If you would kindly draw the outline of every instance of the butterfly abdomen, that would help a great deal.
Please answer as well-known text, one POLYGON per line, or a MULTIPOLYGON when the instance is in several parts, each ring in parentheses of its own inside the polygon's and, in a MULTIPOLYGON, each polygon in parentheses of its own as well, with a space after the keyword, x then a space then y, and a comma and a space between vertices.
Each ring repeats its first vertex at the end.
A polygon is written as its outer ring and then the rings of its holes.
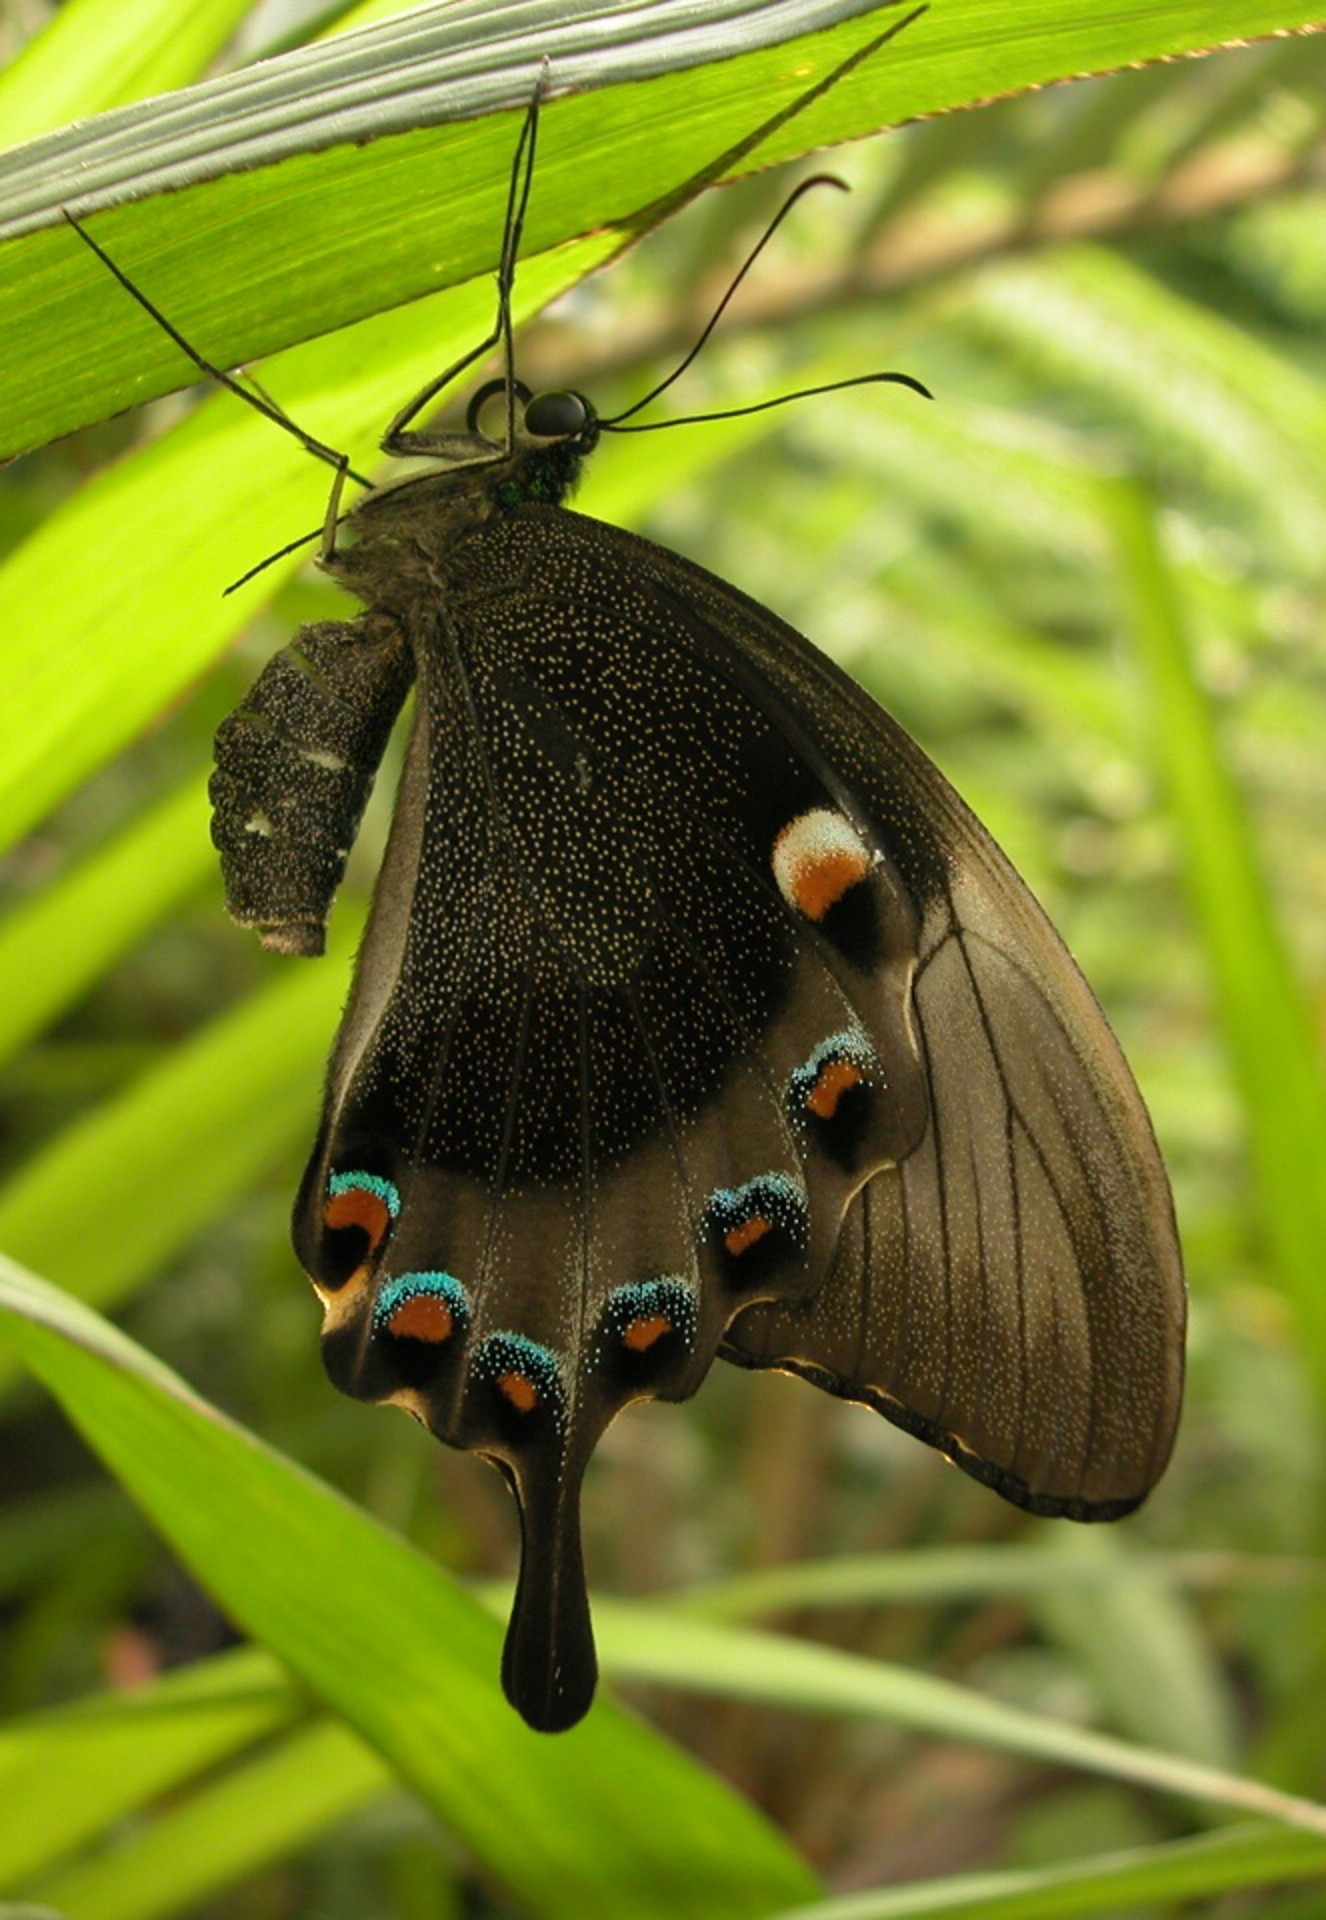
POLYGON ((221 725, 216 738, 216 766, 209 789, 213 809, 212 838, 221 854, 228 909, 236 921, 259 928, 265 945, 296 954, 321 953, 325 921, 392 725, 408 690, 413 670, 411 651, 398 623, 372 612, 353 621, 306 626, 266 667, 239 708, 221 725))

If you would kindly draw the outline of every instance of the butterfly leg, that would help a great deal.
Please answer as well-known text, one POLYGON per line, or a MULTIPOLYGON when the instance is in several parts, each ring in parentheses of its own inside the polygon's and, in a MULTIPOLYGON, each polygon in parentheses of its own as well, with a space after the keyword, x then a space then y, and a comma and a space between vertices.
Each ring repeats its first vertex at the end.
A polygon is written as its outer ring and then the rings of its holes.
POLYGON ((372 612, 352 621, 308 624, 270 661, 240 706, 223 722, 216 736, 216 766, 209 788, 213 809, 212 838, 221 854, 227 907, 234 920, 259 929, 264 946, 306 956, 322 953, 326 918, 390 731, 414 675, 408 643, 392 620, 372 612))

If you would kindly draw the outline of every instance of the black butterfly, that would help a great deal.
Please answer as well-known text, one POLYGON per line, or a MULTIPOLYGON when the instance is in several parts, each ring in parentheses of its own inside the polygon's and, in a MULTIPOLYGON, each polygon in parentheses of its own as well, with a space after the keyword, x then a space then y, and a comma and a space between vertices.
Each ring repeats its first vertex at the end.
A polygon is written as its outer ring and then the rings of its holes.
POLYGON ((212 794, 230 912, 282 951, 313 954, 390 728, 413 684, 415 723, 373 912, 329 1072, 322 1125, 295 1209, 294 1244, 325 1306, 324 1355, 333 1381, 351 1395, 405 1405, 441 1439, 497 1463, 520 1504, 523 1559, 502 1669, 507 1696, 535 1728, 567 1728, 587 1711, 597 1677, 579 1537, 580 1479, 599 1436, 628 1401, 694 1394, 716 1353, 747 1367, 779 1367, 877 1409, 1023 1508, 1082 1520, 1114 1518, 1139 1504, 1166 1464, 1180 1403, 1184 1296, 1169 1190, 1143 1103, 1095 1000, 1039 908, 983 829, 912 740, 829 661, 759 603, 678 556, 561 505, 605 425, 579 393, 532 394, 511 373, 509 296, 534 159, 537 95, 514 160, 494 333, 464 364, 500 341, 508 371, 474 395, 464 433, 414 432, 409 423, 456 367, 396 416, 383 448, 440 458, 441 468, 366 496, 349 517, 354 544, 336 544, 339 475, 322 563, 370 609, 356 620, 304 626, 219 731, 212 794), (482 408, 501 403, 498 437, 480 431, 482 408))

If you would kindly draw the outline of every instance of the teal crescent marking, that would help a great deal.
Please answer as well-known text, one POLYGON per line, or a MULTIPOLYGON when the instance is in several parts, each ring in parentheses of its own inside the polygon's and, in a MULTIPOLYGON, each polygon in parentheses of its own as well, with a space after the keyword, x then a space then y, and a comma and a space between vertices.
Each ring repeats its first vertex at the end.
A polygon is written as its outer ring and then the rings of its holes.
POLYGON ((331 1174, 328 1181, 328 1195, 334 1197, 348 1191, 365 1191, 377 1197, 385 1206, 392 1220, 398 1219, 401 1209, 401 1201, 399 1191, 395 1184, 385 1177, 358 1170, 331 1174))
POLYGON ((379 1330, 386 1327, 399 1307, 408 1300, 424 1295, 443 1298, 457 1320, 468 1320, 470 1312, 469 1296, 463 1284, 453 1276, 443 1271, 415 1271, 394 1277, 384 1285, 376 1300, 373 1316, 374 1327, 379 1330))

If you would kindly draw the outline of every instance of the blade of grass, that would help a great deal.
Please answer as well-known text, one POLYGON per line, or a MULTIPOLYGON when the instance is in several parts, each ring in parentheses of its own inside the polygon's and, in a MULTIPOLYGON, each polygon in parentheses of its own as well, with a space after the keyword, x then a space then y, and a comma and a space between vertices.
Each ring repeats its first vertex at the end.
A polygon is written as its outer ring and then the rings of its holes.
MULTIPOLYGON (((99 475, 14 552, 0 570, 0 598, 9 610, 3 648, 5 670, 26 693, 0 710, 0 846, 8 844, 189 685, 304 555, 291 556, 227 599, 225 586, 283 543, 320 526, 327 499, 326 473, 294 442, 227 394, 217 394, 168 436, 99 475)), ((384 422, 407 393, 481 335, 491 316, 492 288, 482 284, 402 313, 378 316, 348 333, 298 349, 264 369, 264 383, 295 418, 360 462, 367 461, 384 422)), ((528 262, 521 285, 522 311, 530 311, 602 255, 607 243, 599 238, 571 256, 528 262)))
POLYGON ((1077 1768, 1219 1806, 1274 1819, 1326 1837, 1326 1806, 1214 1767, 1033 1714, 937 1677, 862 1658, 837 1649, 754 1630, 741 1630, 658 1609, 599 1601, 595 1611, 603 1663, 617 1676, 787 1709, 885 1721, 949 1739, 976 1743, 1046 1763, 1077 1768))
POLYGON ((213 871, 215 857, 209 845, 205 783, 194 777, 55 882, 13 910, 0 927, 0 979, 6 983, 0 1002, 0 1064, 60 1015, 134 942, 213 871))
MULTIPOLYGON (((542 60, 552 59, 555 87, 579 90, 547 106, 525 240, 529 256, 608 228, 619 247, 647 210, 871 37, 851 20, 869 0, 777 0, 753 11, 737 0, 662 0, 643 31, 628 18, 552 16, 532 30, 499 9, 459 20, 452 6, 426 8, 36 142, 11 157, 0 182, 0 452, 26 448, 193 379, 193 372, 69 230, 61 209, 96 215, 97 237, 190 337, 224 365, 237 364, 492 271, 499 249, 512 151, 542 60), (645 101, 633 81, 655 74, 645 101)), ((778 150, 795 153, 836 132, 859 131, 868 114, 859 79, 844 81, 828 121, 819 103, 778 150)))
POLYGON ((0 145, 16 145, 70 122, 180 86, 198 78, 249 10, 250 0, 194 0, 183 10, 176 0, 69 0, 0 76, 0 145))
POLYGON ((6 1813, 0 1828, 0 1885, 10 1891, 168 1789, 302 1717, 308 1709, 296 1689, 274 1672, 268 1656, 245 1648, 164 1676, 149 1688, 120 1696, 105 1696, 9 1723, 0 1729, 0 1798, 6 1813))
MULTIPOLYGON (((670 1607, 719 1621, 740 1621, 766 1614, 814 1608, 925 1602, 982 1601, 999 1596, 1028 1597, 1044 1593, 1074 1594, 1087 1605, 1094 1590, 1119 1578, 1118 1564, 1067 1555, 1057 1549, 1018 1543, 956 1546, 788 1563, 668 1595, 670 1607)), ((1240 1586, 1282 1590, 1326 1581, 1326 1561, 1198 1550, 1190 1553, 1131 1553, 1125 1564, 1151 1570, 1175 1584, 1202 1587, 1240 1586)))
POLYGON ((1326 1291, 1322 1285, 1322 1250, 1326 1242, 1326 1083, 1316 1033, 1276 917, 1244 806, 1228 770, 1211 709, 1194 667, 1181 595, 1163 548, 1152 504, 1140 486, 1122 481, 1102 484, 1102 508, 1114 535, 1124 616, 1141 681, 1155 766, 1178 833, 1193 909, 1204 940, 1226 1046, 1239 1085, 1261 1230, 1271 1269, 1293 1306, 1308 1366, 1319 1394, 1326 1394, 1326 1291))
POLYGON ((1089 1606, 1066 1588, 1045 1590, 1031 1602, 1048 1643, 1060 1645, 1090 1682, 1103 1721, 1142 1742, 1231 1771, 1237 1766, 1239 1745, 1234 1705, 1218 1660, 1185 1597, 1157 1566, 1138 1560, 1119 1536, 1096 1529, 1063 1529, 1057 1534, 1056 1549, 1066 1560, 1112 1569, 1115 1577, 1100 1584, 1089 1606))
POLYGON ((279 1154, 292 1151, 313 1126, 321 1062, 343 1001, 351 929, 345 928, 326 960, 297 969, 215 1021, 108 1103, 70 1126, 12 1176, 0 1193, 0 1244, 19 1260, 45 1260, 62 1282, 96 1305, 112 1305, 141 1283, 279 1154))
POLYGON ((325 1720, 297 1731, 163 1811, 116 1846, 32 1884, 28 1891, 72 1920, 164 1920, 165 1916, 187 1912, 267 1865, 279 1861, 396 1786, 380 1758, 339 1723, 325 1720))
POLYGON ((1067 1920, 1089 1914, 1117 1915, 1138 1903, 1177 1903, 1243 1889, 1314 1878, 1326 1872, 1326 1844, 1310 1835, 1251 1826, 1043 1869, 961 1876, 950 1880, 868 1891, 781 1912, 770 1920, 1067 1920))

